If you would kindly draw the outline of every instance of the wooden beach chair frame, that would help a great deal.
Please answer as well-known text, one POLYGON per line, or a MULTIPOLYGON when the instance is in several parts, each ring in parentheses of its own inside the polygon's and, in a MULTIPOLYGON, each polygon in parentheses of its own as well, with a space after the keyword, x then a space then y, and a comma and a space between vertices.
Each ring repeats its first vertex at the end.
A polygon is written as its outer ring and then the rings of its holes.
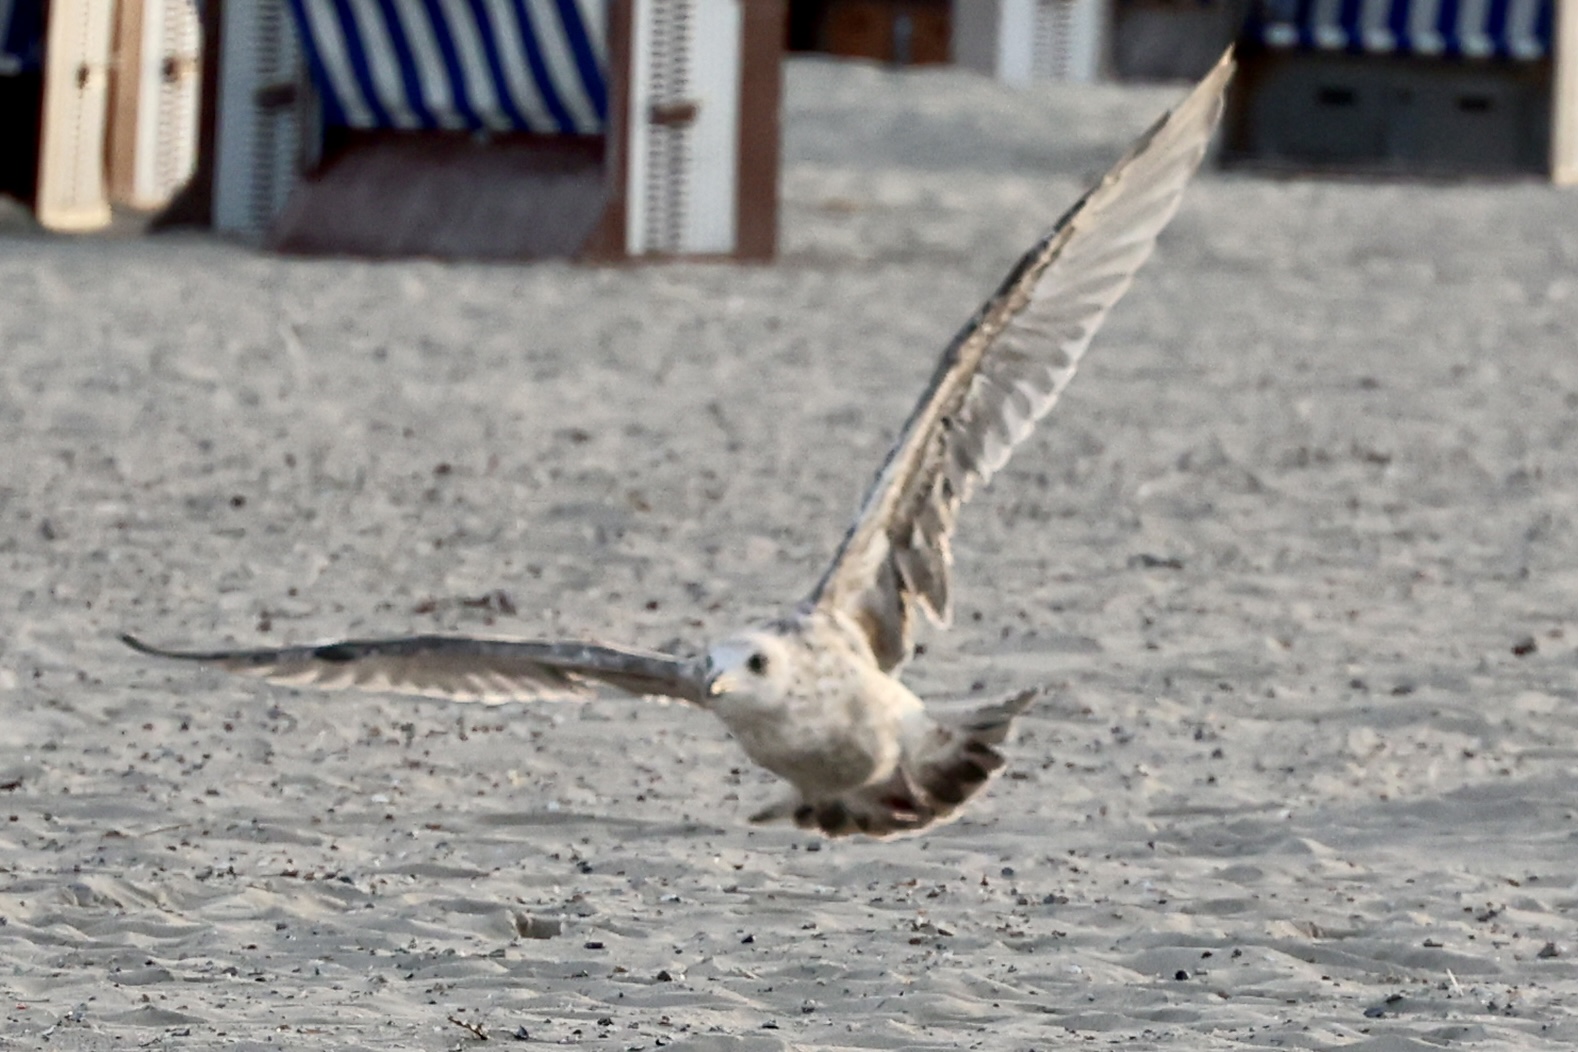
POLYGON ((286 252, 517 259, 562 256, 601 261, 683 257, 768 259, 776 252, 783 0, 610 0, 608 12, 608 118, 603 136, 498 135, 485 141, 449 132, 340 132, 329 153, 288 13, 280 0, 226 0, 221 13, 213 172, 214 227, 286 252), (719 41, 720 21, 702 22, 690 51, 664 50, 663 17, 708 6, 738 13, 734 23, 720 23, 735 39, 719 41), (680 81, 712 81, 714 91, 703 99, 660 89, 675 80, 675 64, 689 64, 680 81), (735 91, 719 91, 720 77, 730 79, 735 91))

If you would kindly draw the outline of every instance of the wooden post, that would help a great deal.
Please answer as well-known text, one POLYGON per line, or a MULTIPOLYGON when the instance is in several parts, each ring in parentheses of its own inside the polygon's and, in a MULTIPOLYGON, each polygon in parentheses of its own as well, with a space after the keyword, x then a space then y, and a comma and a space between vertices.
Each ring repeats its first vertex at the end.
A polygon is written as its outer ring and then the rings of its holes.
POLYGON ((779 205, 779 177, 781 150, 781 64, 786 13, 782 0, 749 0, 743 12, 737 190, 736 244, 734 254, 737 258, 760 261, 772 260, 776 252, 779 205))
POLYGON ((136 197, 135 175, 137 148, 139 95, 139 75, 143 61, 144 17, 143 0, 118 0, 109 95, 107 170, 110 199, 119 204, 132 203, 136 197))
POLYGON ((628 188, 628 130, 633 14, 633 0, 611 0, 609 5, 607 91, 608 111, 604 134, 604 191, 607 203, 603 217, 577 255, 581 259, 594 262, 606 262, 625 259, 626 253, 626 200, 628 188))
POLYGON ((1568 186, 1578 184, 1578 0, 1552 0, 1556 7, 1555 30, 1552 51, 1552 118, 1550 172, 1554 184, 1568 186))
MULTIPOLYGON (((669 193, 639 197, 645 191, 631 188, 632 179, 645 186, 639 165, 651 157, 632 150, 636 122, 658 122, 656 111, 638 112, 640 62, 637 0, 616 0, 610 5, 608 89, 610 108, 604 139, 606 208, 598 225, 578 254, 582 260, 658 259, 675 255, 764 260, 773 258, 777 245, 780 144, 781 64, 786 17, 784 0, 734 0, 739 9, 738 38, 727 42, 739 50, 733 90, 738 94, 726 106, 715 96, 709 104, 713 115, 734 110, 733 124, 721 124, 728 139, 729 193, 721 196, 732 211, 733 234, 730 245, 707 243, 699 247, 686 241, 695 232, 682 206, 678 209, 678 242, 655 245, 635 244, 630 211, 659 197, 668 203, 669 193)), ((673 109, 663 127, 692 128, 698 112, 693 99, 666 99, 673 109)), ((681 47, 681 61, 713 64, 715 74, 719 57, 715 52, 683 51, 697 45, 689 40, 681 47)), ((665 171, 671 179, 688 180, 699 170, 686 160, 665 171)), ((718 197, 704 196, 697 208, 714 208, 714 216, 723 214, 718 197)), ((703 168, 711 189, 716 190, 719 166, 703 168)), ((687 77, 689 92, 706 93, 687 77)), ((698 236, 704 241, 717 232, 715 227, 698 236)), ((654 10, 671 0, 650 0, 654 10)), ((692 196, 699 191, 682 182, 692 196)))
POLYGON ((36 215, 41 225, 50 230, 79 232, 101 228, 112 221, 104 174, 105 125, 107 113, 114 6, 95 0, 56 0, 50 6, 46 42, 44 94, 36 215))

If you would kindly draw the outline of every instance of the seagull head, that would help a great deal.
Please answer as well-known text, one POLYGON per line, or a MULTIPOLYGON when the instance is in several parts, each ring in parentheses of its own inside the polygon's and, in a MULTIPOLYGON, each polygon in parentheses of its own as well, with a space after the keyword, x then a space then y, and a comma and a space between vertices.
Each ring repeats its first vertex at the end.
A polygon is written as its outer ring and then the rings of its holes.
POLYGON ((781 706, 790 691, 792 676, 790 648, 783 637, 764 630, 751 630, 732 636, 712 646, 708 654, 704 705, 723 715, 732 710, 741 712, 781 706))

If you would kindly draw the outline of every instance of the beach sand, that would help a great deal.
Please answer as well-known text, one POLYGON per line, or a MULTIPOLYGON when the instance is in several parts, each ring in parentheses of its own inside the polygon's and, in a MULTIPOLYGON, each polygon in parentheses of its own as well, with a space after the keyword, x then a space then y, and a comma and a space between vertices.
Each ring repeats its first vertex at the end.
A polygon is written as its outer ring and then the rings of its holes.
POLYGON ((1012 768, 958 823, 906 841, 832 841, 744 822, 775 790, 704 712, 622 699, 496 708, 278 688, 132 654, 114 636, 128 629, 164 645, 255 645, 443 630, 688 648, 795 601, 812 585, 946 341, 1024 249, 1182 88, 1051 86, 1016 92, 967 74, 800 61, 789 65, 782 257, 773 266, 522 267, 279 259, 204 237, 71 240, 15 231, 0 249, 0 1049, 451 1049, 491 1038, 602 1049, 1568 1049, 1578 1045, 1578 531, 1578 198, 1535 182, 1437 184, 1278 180, 1206 171, 1055 413, 961 517, 955 628, 931 633, 906 679, 942 708, 1041 683, 1052 688, 1009 749, 1012 768))

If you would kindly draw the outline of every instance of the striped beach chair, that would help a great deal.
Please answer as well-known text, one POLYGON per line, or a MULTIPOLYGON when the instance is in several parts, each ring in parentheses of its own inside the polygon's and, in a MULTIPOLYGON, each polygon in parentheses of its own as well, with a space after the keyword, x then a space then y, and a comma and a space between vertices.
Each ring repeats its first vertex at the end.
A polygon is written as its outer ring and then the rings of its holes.
POLYGON ((224 10, 214 209, 216 227, 289 251, 515 258, 562 255, 605 259, 665 255, 769 256, 775 243, 781 0, 232 0, 224 10))
POLYGON ((1256 0, 1245 29, 1241 69, 1229 115, 1224 156, 1230 163, 1404 173, 1484 174, 1555 171, 1555 146, 1572 120, 1558 90, 1554 0, 1256 0))
POLYGON ((1530 62, 1547 58, 1551 52, 1554 9, 1552 0, 1267 0, 1253 9, 1252 34, 1271 49, 1340 52, 1358 55, 1402 55, 1530 62))

